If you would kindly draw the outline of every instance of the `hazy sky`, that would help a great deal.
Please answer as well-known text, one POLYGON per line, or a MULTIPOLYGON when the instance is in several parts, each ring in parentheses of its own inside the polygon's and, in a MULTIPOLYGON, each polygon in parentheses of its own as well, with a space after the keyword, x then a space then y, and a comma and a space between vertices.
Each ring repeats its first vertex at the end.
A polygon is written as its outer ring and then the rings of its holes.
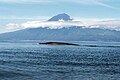
POLYGON ((0 32, 2 32, 6 31, 7 24, 12 23, 20 23, 28 21, 44 21, 57 14, 63 13, 67 13, 68 14, 72 17, 77 20, 81 19, 90 20, 90 19, 93 20, 115 19, 120 19, 120 0, 0 0, 0 32))

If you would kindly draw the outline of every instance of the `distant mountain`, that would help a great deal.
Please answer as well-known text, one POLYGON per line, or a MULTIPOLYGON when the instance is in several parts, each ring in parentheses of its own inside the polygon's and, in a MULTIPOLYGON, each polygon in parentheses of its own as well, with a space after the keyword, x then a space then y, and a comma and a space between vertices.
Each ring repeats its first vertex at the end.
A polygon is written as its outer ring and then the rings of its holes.
MULTIPOLYGON (((33 28, 29 28, 16 31, 12 32, 11 32, 0 34, 0 40, 50 40, 57 41, 55 40, 64 41, 113 41, 120 42, 120 31, 106 29, 94 28, 87 28, 80 26, 64 26, 66 27, 52 29, 46 26, 47 27, 41 28, 43 27, 33 28)), ((62 19, 63 20, 67 22, 70 20, 72 20, 69 15, 68 15, 64 13, 65 14, 59 14, 56 16, 55 16, 48 20, 49 21, 58 21, 62 19)))
POLYGON ((94 28, 84 28, 76 26, 72 26, 74 27, 65 28, 65 27, 60 29, 56 29, 42 28, 33 28, 21 30, 13 32, 6 33, 2 34, 0 34, 0 40, 52 40, 56 41, 54 40, 69 41, 120 41, 120 33, 119 31, 109 30, 100 29, 94 28))
POLYGON ((72 20, 68 14, 64 13, 63 14, 59 14, 55 16, 54 16, 50 19, 47 21, 57 21, 61 20, 66 21, 71 21, 72 20))

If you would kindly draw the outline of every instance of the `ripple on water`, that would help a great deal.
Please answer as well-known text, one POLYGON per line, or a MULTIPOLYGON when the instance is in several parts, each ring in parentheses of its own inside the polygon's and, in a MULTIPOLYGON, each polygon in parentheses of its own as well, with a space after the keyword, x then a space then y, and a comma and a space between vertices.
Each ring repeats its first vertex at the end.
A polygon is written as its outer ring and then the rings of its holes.
POLYGON ((96 47, 96 46, 61 46, 37 45, 29 43, 23 44, 25 43, 18 44, 16 45, 10 42, 8 46, 2 45, 0 49, 0 79, 13 80, 56 80, 54 79, 61 80, 90 80, 88 79, 95 80, 115 80, 120 79, 120 49, 117 47, 115 47, 110 44, 112 46, 102 46, 101 48, 101 45, 96 47))

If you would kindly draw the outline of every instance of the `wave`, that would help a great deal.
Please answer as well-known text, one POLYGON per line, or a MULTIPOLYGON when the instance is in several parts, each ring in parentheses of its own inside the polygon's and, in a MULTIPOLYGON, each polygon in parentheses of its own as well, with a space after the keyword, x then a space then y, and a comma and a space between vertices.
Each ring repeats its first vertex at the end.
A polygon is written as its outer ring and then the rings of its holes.
POLYGON ((80 46, 92 47, 107 47, 116 48, 120 48, 120 46, 109 46, 97 45, 82 45, 80 46))

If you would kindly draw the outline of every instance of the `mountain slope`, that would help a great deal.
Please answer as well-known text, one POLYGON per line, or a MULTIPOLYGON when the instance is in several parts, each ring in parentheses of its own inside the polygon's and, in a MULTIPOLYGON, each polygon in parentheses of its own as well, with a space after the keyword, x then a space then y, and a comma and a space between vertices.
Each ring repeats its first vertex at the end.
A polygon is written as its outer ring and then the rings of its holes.
POLYGON ((54 40, 69 41, 120 41, 120 35, 119 37, 120 32, 118 31, 108 30, 93 28, 85 28, 73 26, 74 27, 65 28, 65 27, 60 29, 56 29, 40 28, 33 28, 21 30, 13 32, 6 33, 2 34, 0 34, 0 40, 54 40))

